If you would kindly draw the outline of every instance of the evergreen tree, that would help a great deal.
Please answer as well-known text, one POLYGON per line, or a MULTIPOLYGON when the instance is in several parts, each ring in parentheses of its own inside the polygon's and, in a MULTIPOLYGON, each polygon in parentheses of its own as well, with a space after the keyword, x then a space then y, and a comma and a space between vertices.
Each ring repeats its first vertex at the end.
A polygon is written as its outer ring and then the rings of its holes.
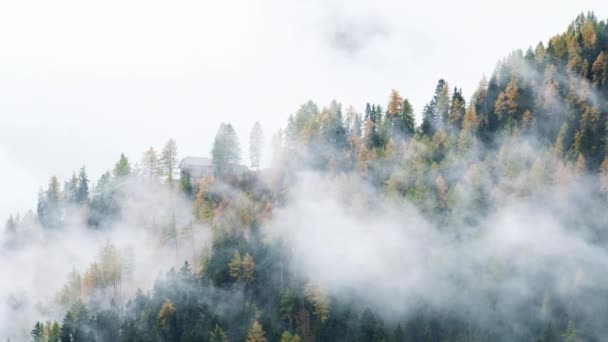
POLYGON ((131 172, 131 167, 129 163, 128 159, 125 155, 121 153, 119 161, 115 165, 113 173, 115 177, 124 177, 128 176, 131 172))
POLYGON ((79 170, 78 181, 76 200, 78 204, 87 204, 89 199, 89 190, 88 183, 89 181, 87 176, 85 167, 84 166, 79 170))
POLYGON ((214 141, 212 151, 212 156, 213 164, 217 173, 220 174, 226 171, 231 167, 232 167, 240 161, 240 148, 238 139, 236 133, 231 125, 229 124, 222 123, 219 128, 214 141))
POLYGON ((579 342, 581 341, 577 335, 572 321, 569 321, 568 324, 567 328, 564 334, 563 333, 563 338, 564 342, 579 342))
POLYGON ((36 322, 33 329, 32 330, 30 336, 31 334, 32 340, 34 342, 44 342, 43 328, 43 324, 39 322, 36 322))
POLYGON ((216 324, 214 330, 210 332, 210 336, 209 341, 212 342, 228 342, 228 339, 226 335, 219 325, 216 324))
POLYGON ((190 174, 186 170, 182 170, 180 176, 180 190, 189 197, 191 197, 193 193, 193 187, 191 181, 190 174))
POLYGON ((253 169, 258 170, 260 166, 264 141, 263 131, 261 126, 259 122, 255 122, 250 134, 249 147, 250 164, 253 169))

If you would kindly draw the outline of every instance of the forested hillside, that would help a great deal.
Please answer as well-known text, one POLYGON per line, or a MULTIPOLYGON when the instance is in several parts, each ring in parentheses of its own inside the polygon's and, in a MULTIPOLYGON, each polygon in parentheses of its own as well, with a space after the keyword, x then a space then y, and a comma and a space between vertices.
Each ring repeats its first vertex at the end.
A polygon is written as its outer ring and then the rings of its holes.
POLYGON ((14 316, 14 322, 2 324, 3 339, 42 341, 249 341, 604 341, 608 335, 608 112, 608 24, 591 14, 578 16, 565 32, 524 51, 517 50, 499 63, 490 78, 483 77, 469 99, 455 83, 439 80, 417 124, 411 103, 396 90, 390 91, 384 104, 367 103, 361 110, 334 101, 323 108, 309 100, 290 116, 284 129, 272 135, 269 167, 260 164, 264 141, 261 125, 254 125, 250 138, 248 171, 239 166, 243 154, 231 124, 221 124, 212 151, 200 151, 212 157, 214 173, 197 180, 179 169, 177 142, 171 140, 158 152, 151 147, 137 164, 123 154, 109 172, 91 183, 84 167, 63 183, 54 176, 38 195, 38 208, 24 215, 9 217, 0 249, 7 260, 28 260, 18 256, 34 248, 66 248, 80 243, 90 259, 69 254, 60 260, 74 270, 68 274, 52 274, 64 284, 56 288, 46 285, 44 298, 30 299, 12 296, 6 317, 14 316))

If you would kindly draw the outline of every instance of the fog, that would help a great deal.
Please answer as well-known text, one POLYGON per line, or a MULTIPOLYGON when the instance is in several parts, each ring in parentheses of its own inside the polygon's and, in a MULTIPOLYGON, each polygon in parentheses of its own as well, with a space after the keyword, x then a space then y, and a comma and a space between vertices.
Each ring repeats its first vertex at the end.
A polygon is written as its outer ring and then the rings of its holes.
MULTIPOLYGON (((561 5, 546 18, 549 2, 528 3, 524 14, 514 1, 497 18, 495 4, 467 1, 457 4, 432 2, 415 7, 386 0, 372 6, 362 1, 315 1, 305 4, 273 1, 209 3, 187 2, 170 7, 156 2, 130 2, 117 12, 118 2, 99 7, 68 1, 56 6, 38 2, 33 10, 21 3, 0 5, 0 162, 4 173, 0 180, 0 218, 19 213, 23 219, 16 234, 0 235, 0 338, 23 339, 37 320, 61 320, 67 308, 59 297, 73 270, 83 276, 110 244, 123 256, 133 251, 133 273, 121 280, 119 295, 102 293, 98 306, 123 305, 140 289, 150 292, 160 275, 188 261, 196 272, 202 254, 211 246, 213 227, 197 222, 192 200, 159 181, 132 176, 121 180, 120 219, 93 229, 88 221, 88 207, 62 206, 62 225, 56 229, 44 229, 29 210, 35 210, 36 193, 55 174, 64 182, 72 172, 85 164, 93 181, 113 166, 122 151, 136 162, 146 148, 174 137, 179 144, 179 156, 208 156, 220 121, 234 124, 245 152, 249 129, 259 120, 268 136, 283 127, 297 105, 311 98, 322 104, 336 98, 361 110, 365 102, 387 103, 389 89, 398 88, 419 114, 439 78, 457 81, 469 96, 476 88, 481 74, 493 71, 494 62, 514 48, 525 48, 562 30, 575 13, 592 9, 600 17, 608 12, 607 4, 597 1, 561 5)), ((506 331, 519 331, 528 319, 555 320, 567 310, 585 321, 585 331, 599 340, 608 333, 603 317, 608 264, 607 233, 596 230, 608 220, 596 178, 562 162, 540 134, 498 136, 498 151, 486 150, 479 141, 468 149, 454 147, 445 157, 447 165, 432 165, 426 180, 445 179, 455 184, 445 195, 453 210, 451 217, 439 219, 428 213, 428 197, 416 202, 401 195, 399 185, 408 183, 429 146, 415 139, 397 143, 392 159, 373 171, 390 176, 380 185, 359 172, 312 168, 305 162, 320 156, 294 153, 286 140, 282 155, 266 156, 258 182, 272 188, 276 175, 287 175, 285 194, 285 201, 276 201, 259 228, 268 242, 281 241, 289 256, 289 269, 300 280, 320 286, 330 297, 371 307, 389 321, 414 315, 422 308, 431 312, 449 313, 506 331), (489 195, 477 205, 477 193, 489 195)), ((254 205, 251 194, 219 181, 220 195, 238 199, 225 205, 254 205)), ((552 105, 553 118, 565 118, 567 104, 547 91, 541 98, 552 105)), ((590 84, 578 79, 577 95, 593 104, 606 100, 590 90, 590 84)), ((544 77, 523 64, 519 74, 528 82, 541 86, 544 77)), ((240 301, 241 292, 227 294, 240 301)))
POLYGON ((104 291, 101 297, 121 306, 134 296, 137 289, 149 291, 157 278, 172 268, 179 269, 187 259, 194 268, 198 263, 201 249, 208 244, 210 237, 210 228, 193 222, 191 204, 159 183, 130 178, 122 185, 124 194, 120 204, 121 212, 119 220, 102 229, 91 228, 86 221, 86 210, 68 205, 63 206, 64 224, 58 229, 45 229, 29 217, 25 217, 16 235, 2 234, 0 241, 0 268, 4 280, 0 286, 0 337, 19 341, 27 339, 35 321, 56 320, 60 323, 68 307, 59 303, 59 292, 68 281, 69 274, 73 269, 83 277, 91 264, 100 263, 103 247, 112 244, 123 258, 130 249, 132 256, 131 274, 127 277, 122 269, 120 294, 116 296, 104 291), (163 232, 173 214, 175 217, 175 232, 163 232))
POLYGON ((484 1, 434 1, 416 4, 385 0, 371 4, 363 1, 227 1, 220 3, 205 1, 184 1, 171 6, 159 1, 111 1, 96 5, 67 0, 49 2, 32 0, 0 4, 0 165, 4 166, 0 187, 12 196, 0 195, 0 217, 23 212, 35 205, 32 196, 52 173, 64 179, 84 164, 95 180, 124 152, 133 160, 151 144, 159 144, 172 137, 179 142, 181 155, 208 156, 213 135, 222 120, 234 124, 245 147, 248 133, 254 121, 259 120, 268 133, 276 131, 298 104, 310 99, 322 104, 336 98, 361 110, 366 101, 385 103, 389 89, 395 88, 412 101, 417 113, 421 111, 438 78, 453 80, 470 95, 483 73, 490 74, 497 61, 514 48, 525 48, 558 32, 579 12, 593 10, 600 17, 607 16, 608 6, 604 1, 594 0, 561 3, 512 1, 507 5, 484 1))

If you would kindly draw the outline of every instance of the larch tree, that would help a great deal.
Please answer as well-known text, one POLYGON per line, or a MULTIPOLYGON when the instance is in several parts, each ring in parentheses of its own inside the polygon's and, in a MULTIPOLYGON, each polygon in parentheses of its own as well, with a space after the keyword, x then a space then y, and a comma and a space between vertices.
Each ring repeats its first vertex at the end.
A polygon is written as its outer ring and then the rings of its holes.
POLYGON ((248 253, 246 253, 242 260, 241 264, 241 268, 242 280, 245 283, 249 283, 254 279, 255 267, 255 263, 252 256, 248 253))
POLYGON ((176 309, 173 303, 167 298, 163 303, 159 312, 157 316, 157 320, 161 328, 168 338, 170 340, 174 340, 176 332, 177 325, 176 314, 176 309))
POLYGON ((447 82, 445 82, 436 97, 436 120, 439 120, 441 126, 445 125, 448 121, 450 106, 449 86, 447 82))
POLYGON ((301 341, 300 337, 296 334, 294 335, 292 334, 288 331, 284 331, 282 335, 281 334, 280 342, 299 342, 301 341))
POLYGON ((608 59, 602 50, 593 63, 591 71, 592 73, 592 79, 596 87, 606 85, 607 81, 608 65, 608 59))
POLYGON ((475 105, 469 105, 466 110, 465 113, 464 117, 462 121, 462 130, 467 131, 473 131, 477 130, 478 118, 475 105))
POLYGON ((504 120, 510 117, 519 122, 518 113, 518 106, 519 92, 516 81, 513 77, 509 83, 505 91, 500 93, 495 103, 495 111, 499 119, 504 120))
POLYGON ((581 35, 582 35, 583 45, 584 48, 589 49, 594 47, 597 41, 597 37, 593 23, 591 21, 587 20, 583 25, 581 35))
POLYGON ((311 304, 313 308, 313 313, 320 319, 322 323, 326 322, 329 317, 329 304, 325 294, 319 286, 309 285, 305 290, 305 294, 306 298, 311 304))
POLYGON ((230 276, 236 280, 239 281, 241 277, 241 267, 242 259, 240 254, 238 250, 237 249, 234 253, 233 257, 229 263, 228 265, 229 271, 230 276))
POLYGON ((258 171, 260 166, 264 141, 264 136, 261 124, 259 122, 255 122, 250 133, 249 147, 250 166, 258 171))
POLYGON ((156 151, 152 146, 144 154, 143 159, 142 157, 141 165, 143 169, 142 171, 144 176, 150 179, 156 179, 160 174, 161 170, 159 162, 158 155, 156 151))
POLYGON ((165 176, 168 183, 173 183, 174 178, 177 171, 178 161, 177 152, 177 145, 174 139, 169 139, 166 143, 161 153, 160 162, 161 165, 162 175, 165 176))
POLYGON ((256 319, 248 331, 246 342, 266 342, 265 332, 264 332, 262 327, 256 319))
POLYGON ((582 153, 579 153, 576 162, 575 166, 574 171, 576 175, 582 175, 586 168, 586 162, 584 157, 582 153))
POLYGON ((390 94, 389 101, 387 108, 387 113, 391 115, 391 116, 395 116, 401 113, 402 110, 403 100, 398 91, 394 89, 392 89, 390 94))
POLYGON ((608 157, 606 157, 602 163, 600 167, 600 171, 599 175, 600 181, 600 189, 604 192, 608 192, 608 157))

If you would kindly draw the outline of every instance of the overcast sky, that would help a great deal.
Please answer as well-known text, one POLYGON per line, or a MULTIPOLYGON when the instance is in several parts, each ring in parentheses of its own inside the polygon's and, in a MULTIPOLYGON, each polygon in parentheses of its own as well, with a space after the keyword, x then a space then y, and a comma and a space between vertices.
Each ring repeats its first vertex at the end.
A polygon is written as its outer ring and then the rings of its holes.
POLYGON ((1 1, 0 7, 0 222, 10 214, 35 208, 37 190, 54 174, 63 179, 85 164, 93 181, 113 165, 122 151, 135 162, 150 145, 160 149, 166 140, 175 137, 181 155, 208 156, 215 132, 222 121, 234 124, 240 136, 244 153, 250 128, 257 119, 262 123, 267 137, 285 125, 287 117, 309 98, 323 106, 333 99, 361 110, 367 101, 385 105, 392 87, 411 100, 417 115, 431 96, 438 78, 445 78, 451 86, 458 85, 468 98, 483 74, 490 74, 497 62, 515 48, 526 48, 565 30, 579 12, 593 10, 600 19, 608 18, 608 0, 547 1, 512 0, 506 1, 389 1, 279 0, 165 1, 27 1, 1 1))

